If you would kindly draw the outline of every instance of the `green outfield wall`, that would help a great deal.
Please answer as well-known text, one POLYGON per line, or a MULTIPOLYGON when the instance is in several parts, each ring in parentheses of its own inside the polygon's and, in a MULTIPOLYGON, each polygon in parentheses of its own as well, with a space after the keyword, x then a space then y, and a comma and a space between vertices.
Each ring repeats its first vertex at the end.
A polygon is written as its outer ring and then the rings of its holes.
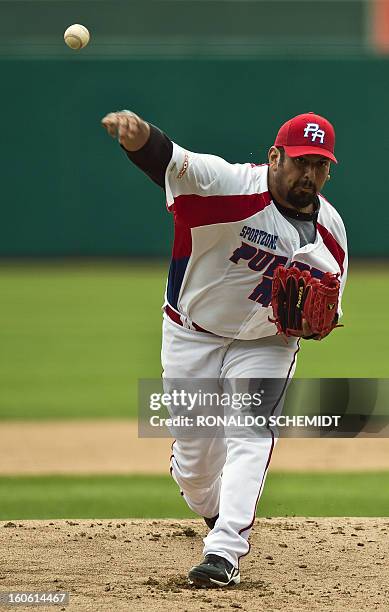
POLYGON ((163 192, 129 163, 117 144, 109 138, 100 126, 100 120, 105 113, 124 108, 132 109, 163 129, 173 140, 194 151, 215 153, 235 162, 263 162, 280 124, 294 114, 311 110, 326 115, 335 125, 337 132, 336 152, 339 162, 324 193, 343 215, 348 231, 351 254, 355 256, 389 256, 387 185, 389 130, 387 111, 389 107, 388 60, 369 57, 309 59, 254 58, 242 59, 98 59, 69 52, 69 58, 27 60, 15 58, 0 58, 2 136, 1 140, 2 216, 0 227, 0 256, 166 256, 171 252, 172 220, 165 208, 163 192))

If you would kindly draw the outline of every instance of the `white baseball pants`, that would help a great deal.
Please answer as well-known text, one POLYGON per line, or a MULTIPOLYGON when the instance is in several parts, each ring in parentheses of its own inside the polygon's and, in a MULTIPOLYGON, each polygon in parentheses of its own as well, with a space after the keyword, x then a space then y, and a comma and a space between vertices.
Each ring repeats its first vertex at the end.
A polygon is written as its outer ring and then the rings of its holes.
MULTIPOLYGON (((277 439, 270 430, 268 437, 234 438, 182 438, 174 442, 172 447, 171 472, 188 506, 197 514, 210 518, 220 514, 215 526, 204 539, 204 554, 216 554, 222 556, 238 568, 240 558, 249 552, 248 538, 254 521, 257 503, 263 488, 273 449, 277 439)), ((288 343, 278 335, 255 340, 235 340, 184 328, 164 316, 163 324, 162 359, 163 377, 167 379, 191 379, 195 378, 214 379, 222 382, 226 379, 292 378, 295 369, 298 346, 296 339, 289 339, 288 343)))

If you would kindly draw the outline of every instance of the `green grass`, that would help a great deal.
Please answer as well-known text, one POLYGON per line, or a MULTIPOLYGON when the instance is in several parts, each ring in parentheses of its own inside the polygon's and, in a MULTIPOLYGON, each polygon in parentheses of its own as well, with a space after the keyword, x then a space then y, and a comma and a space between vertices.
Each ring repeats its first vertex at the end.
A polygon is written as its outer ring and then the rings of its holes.
POLYGON ((55 418, 122 417, 136 414, 137 379, 147 376, 151 378, 160 376, 161 305, 163 301, 165 269, 160 266, 91 263, 82 265, 0 266, 1 302, 0 371, 0 418, 55 418))
MULTIPOLYGON (((161 309, 168 264, 114 263, 89 262, 78 264, 63 263, 41 264, 1 264, 0 269, 1 305, 0 358, 0 418, 79 418, 98 417, 111 418, 136 415, 136 387, 138 378, 158 378, 160 374, 161 309)), ((367 268, 352 267, 344 301, 344 328, 337 329, 323 342, 305 342, 299 358, 297 377, 389 377, 389 361, 387 357, 387 321, 386 304, 389 300, 389 273, 382 266, 374 268, 374 262, 367 268)))
MULTIPOLYGON (((119 518, 123 517, 142 518, 182 518, 195 516, 187 507, 176 486, 169 476, 64 476, 60 477, 0 477, 0 520, 79 518, 119 518)), ((389 506, 389 472, 384 472, 370 473, 308 474, 270 473, 258 509, 258 516, 388 516, 389 506)))

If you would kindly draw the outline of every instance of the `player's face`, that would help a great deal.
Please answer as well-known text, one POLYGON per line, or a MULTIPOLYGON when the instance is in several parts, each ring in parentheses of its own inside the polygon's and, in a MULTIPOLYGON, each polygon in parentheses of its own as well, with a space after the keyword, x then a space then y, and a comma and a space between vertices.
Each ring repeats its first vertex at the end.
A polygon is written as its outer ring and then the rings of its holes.
POLYGON ((302 209, 310 205, 313 201, 318 192, 320 192, 328 176, 330 165, 330 160, 320 155, 304 155, 292 158, 288 156, 285 151, 283 161, 279 159, 274 171, 274 179, 279 193, 283 199, 296 208, 302 209))

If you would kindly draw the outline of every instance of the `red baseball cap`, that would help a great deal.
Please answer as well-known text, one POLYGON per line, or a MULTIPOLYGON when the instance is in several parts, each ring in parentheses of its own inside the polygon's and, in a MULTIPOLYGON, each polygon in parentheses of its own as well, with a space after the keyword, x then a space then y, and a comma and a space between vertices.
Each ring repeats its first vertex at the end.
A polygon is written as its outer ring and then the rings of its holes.
POLYGON ((338 163, 334 155, 335 137, 335 132, 331 123, 323 117, 312 112, 298 115, 283 124, 279 130, 275 141, 274 146, 283 146, 288 156, 293 158, 302 155, 317 154, 325 157, 336 163, 338 163))

